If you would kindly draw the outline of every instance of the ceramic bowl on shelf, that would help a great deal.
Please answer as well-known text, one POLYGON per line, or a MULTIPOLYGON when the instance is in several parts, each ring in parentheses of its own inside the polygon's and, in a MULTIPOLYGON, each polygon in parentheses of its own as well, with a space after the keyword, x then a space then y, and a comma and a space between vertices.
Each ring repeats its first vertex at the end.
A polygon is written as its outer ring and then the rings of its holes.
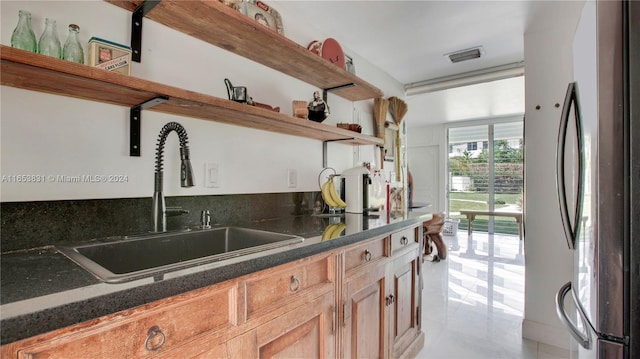
POLYGON ((336 126, 340 128, 356 132, 361 133, 362 129, 362 127, 361 126, 357 124, 345 123, 338 123, 336 126))

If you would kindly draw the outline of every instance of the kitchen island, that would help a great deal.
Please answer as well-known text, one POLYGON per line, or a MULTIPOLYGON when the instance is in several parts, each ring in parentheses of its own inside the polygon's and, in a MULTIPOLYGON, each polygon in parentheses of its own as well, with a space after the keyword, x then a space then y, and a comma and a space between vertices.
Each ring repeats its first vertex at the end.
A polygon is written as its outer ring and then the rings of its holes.
POLYGON ((387 357, 396 357, 419 350, 422 346, 423 336, 419 326, 421 294, 420 282, 422 222, 430 218, 429 214, 392 218, 346 214, 346 233, 335 239, 323 242, 317 230, 320 218, 311 215, 293 216, 274 221, 245 224, 250 228, 295 234, 304 233, 305 241, 282 249, 266 251, 263 256, 244 261, 242 257, 167 273, 161 278, 147 278, 119 284, 102 283, 50 247, 2 255, 2 354, 7 356, 44 354, 93 356, 112 351, 111 345, 118 345, 140 356, 164 353, 170 356, 180 349, 182 357, 214 355, 218 349, 223 357, 252 356, 253 351, 293 350, 293 353, 351 357, 353 353, 374 349, 360 345, 361 340, 376 340, 381 344, 375 349, 387 357), (206 354, 195 349, 193 355, 182 352, 188 342, 190 348, 214 348, 206 354), (357 316, 371 306, 378 306, 378 315, 357 316), (303 346, 288 348, 289 331, 303 346), (262 346, 253 348, 260 335, 265 335, 262 346), (78 347, 87 350, 87 342, 94 351, 80 353, 78 347), (375 321, 378 325, 361 327, 366 321, 375 321), (119 344, 107 344, 114 340, 122 340, 119 344))

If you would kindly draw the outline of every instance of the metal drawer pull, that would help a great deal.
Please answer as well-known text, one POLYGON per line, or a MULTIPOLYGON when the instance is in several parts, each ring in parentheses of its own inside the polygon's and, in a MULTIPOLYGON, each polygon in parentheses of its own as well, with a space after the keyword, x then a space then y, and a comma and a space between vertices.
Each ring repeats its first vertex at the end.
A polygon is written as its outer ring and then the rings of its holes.
POLYGON ((371 261, 372 257, 372 255, 370 251, 369 250, 365 250, 364 253, 364 260, 367 262, 371 261))
POLYGON ((390 294, 389 296, 385 298, 385 303, 387 307, 395 302, 395 298, 393 294, 390 294))
POLYGON ((403 236, 400 241, 401 245, 403 245, 403 246, 408 244, 408 238, 405 236, 403 236))
POLYGON ((295 292, 300 288, 300 282, 294 274, 291 278, 290 284, 289 289, 290 287, 290 291, 295 292))
POLYGON ((144 344, 147 351, 154 351, 160 349, 166 341, 166 337, 164 333, 162 332, 158 326, 153 326, 148 330, 146 339, 144 344), (157 345, 152 345, 151 340, 157 337, 158 336, 160 336, 160 341, 157 345))

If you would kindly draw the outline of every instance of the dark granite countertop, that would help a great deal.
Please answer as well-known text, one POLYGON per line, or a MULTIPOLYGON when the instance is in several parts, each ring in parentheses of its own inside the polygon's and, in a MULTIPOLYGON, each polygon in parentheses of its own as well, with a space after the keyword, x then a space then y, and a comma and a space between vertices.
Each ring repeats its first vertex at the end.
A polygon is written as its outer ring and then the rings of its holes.
POLYGON ((4 254, 0 255, 0 318, 1 345, 131 308, 289 262, 404 228, 429 219, 431 214, 409 212, 409 215, 389 219, 385 216, 348 214, 340 220, 347 222, 347 229, 343 235, 331 241, 321 241, 321 235, 330 218, 307 215, 284 215, 279 218, 249 223, 235 224, 249 228, 296 235, 306 238, 303 242, 283 249, 266 251, 263 256, 246 260, 240 258, 202 265, 165 274, 163 280, 154 281, 154 278, 146 278, 119 284, 111 284, 102 282, 61 254, 52 246, 4 254))

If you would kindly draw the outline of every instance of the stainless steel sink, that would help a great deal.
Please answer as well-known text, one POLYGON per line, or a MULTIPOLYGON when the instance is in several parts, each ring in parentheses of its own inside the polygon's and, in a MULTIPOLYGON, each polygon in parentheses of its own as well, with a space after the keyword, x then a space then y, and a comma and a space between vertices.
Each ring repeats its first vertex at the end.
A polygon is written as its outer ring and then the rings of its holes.
POLYGON ((151 234, 104 243, 96 243, 55 247, 62 253, 98 278, 109 283, 119 283, 146 277, 158 276, 164 273, 241 256, 246 256, 301 242, 303 237, 237 227, 221 227, 217 228, 179 232, 151 234))

